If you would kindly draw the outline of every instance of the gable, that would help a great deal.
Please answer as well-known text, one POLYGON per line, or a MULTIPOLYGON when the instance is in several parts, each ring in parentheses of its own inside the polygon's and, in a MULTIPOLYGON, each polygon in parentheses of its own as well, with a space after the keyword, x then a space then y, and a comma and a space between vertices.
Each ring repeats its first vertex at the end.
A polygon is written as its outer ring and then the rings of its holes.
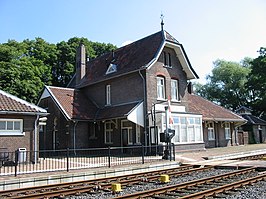
POLYGON ((40 99, 40 101, 45 98, 50 97, 51 97, 53 101, 67 120, 94 120, 94 117, 97 110, 96 106, 79 90, 78 89, 66 88, 56 87, 50 86, 46 86, 44 90, 40 99))
POLYGON ((145 69, 149 69, 158 59, 164 47, 168 47, 174 49, 183 69, 186 74, 188 79, 195 79, 199 77, 195 72, 190 63, 183 47, 179 42, 166 31, 160 31, 144 38, 105 54, 87 62, 86 65, 86 74, 77 88, 81 88, 102 81, 130 73, 145 69))

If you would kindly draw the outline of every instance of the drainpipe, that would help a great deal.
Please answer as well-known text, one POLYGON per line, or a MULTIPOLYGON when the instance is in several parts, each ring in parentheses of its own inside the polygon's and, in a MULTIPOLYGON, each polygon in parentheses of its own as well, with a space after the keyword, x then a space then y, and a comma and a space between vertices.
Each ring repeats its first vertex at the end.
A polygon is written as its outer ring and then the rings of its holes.
POLYGON ((38 139, 37 138, 38 132, 38 128, 37 130, 38 126, 39 115, 38 114, 35 120, 34 127, 34 163, 37 163, 37 152, 38 148, 37 150, 37 145, 38 139))
MULTIPOLYGON (((143 106, 144 112, 143 110, 144 118, 144 139, 145 145, 146 147, 147 145, 147 123, 146 118, 147 104, 146 87, 146 83, 144 78, 143 75, 142 75, 140 70, 138 71, 141 78, 142 78, 143 84, 143 106)), ((145 152, 147 152, 146 150, 147 148, 145 147, 145 152)))
POLYGON ((78 121, 74 121, 74 125, 73 134, 73 146, 74 152, 76 155, 76 127, 78 123, 78 121))

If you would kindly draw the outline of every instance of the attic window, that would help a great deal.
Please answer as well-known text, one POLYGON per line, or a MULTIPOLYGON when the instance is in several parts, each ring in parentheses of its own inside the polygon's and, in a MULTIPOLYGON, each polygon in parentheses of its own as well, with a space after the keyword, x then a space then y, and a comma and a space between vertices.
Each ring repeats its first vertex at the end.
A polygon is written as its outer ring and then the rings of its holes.
POLYGON ((112 63, 111 62, 106 72, 106 74, 109 74, 117 71, 117 65, 112 63))
POLYGON ((171 54, 164 51, 163 50, 163 55, 164 67, 172 68, 171 58, 171 54))

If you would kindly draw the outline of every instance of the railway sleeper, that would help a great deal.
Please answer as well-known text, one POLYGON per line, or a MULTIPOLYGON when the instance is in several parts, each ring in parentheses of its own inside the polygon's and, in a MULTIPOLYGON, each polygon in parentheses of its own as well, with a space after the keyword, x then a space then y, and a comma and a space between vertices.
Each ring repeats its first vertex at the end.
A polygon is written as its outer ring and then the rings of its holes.
POLYGON ((172 196, 168 196, 164 194, 159 194, 161 195, 154 195, 153 198, 156 199, 171 199, 176 198, 172 196))

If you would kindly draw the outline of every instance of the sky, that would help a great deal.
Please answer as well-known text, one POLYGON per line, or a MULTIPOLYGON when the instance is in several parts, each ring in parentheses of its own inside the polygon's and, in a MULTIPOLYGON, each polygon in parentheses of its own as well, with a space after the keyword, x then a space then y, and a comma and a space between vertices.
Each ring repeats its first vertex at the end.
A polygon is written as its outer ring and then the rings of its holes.
POLYGON ((259 56, 258 50, 262 47, 266 47, 266 0, 0 0, 0 43, 4 43, 11 39, 18 41, 40 37, 50 43, 56 43, 67 40, 73 37, 85 37, 92 41, 99 42, 110 43, 120 47, 124 43, 130 41, 135 41, 161 30, 161 14, 164 14, 164 29, 177 39, 184 47, 192 66, 198 75, 200 83, 205 83, 206 75, 210 74, 215 60, 220 59, 239 62, 246 57, 255 58, 259 56))

